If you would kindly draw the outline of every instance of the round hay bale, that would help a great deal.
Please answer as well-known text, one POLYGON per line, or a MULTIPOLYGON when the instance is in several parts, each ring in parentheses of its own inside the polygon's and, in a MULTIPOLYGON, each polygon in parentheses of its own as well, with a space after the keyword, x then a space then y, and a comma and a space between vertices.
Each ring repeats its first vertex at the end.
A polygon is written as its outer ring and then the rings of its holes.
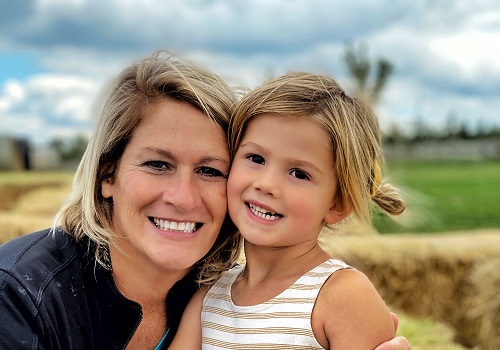
POLYGON ((53 217, 61 207, 70 192, 70 187, 59 185, 58 186, 48 187, 40 187, 29 192, 20 197, 10 211, 13 213, 17 213, 32 216, 46 216, 53 217))
POLYGON ((40 216, 32 215, 28 217, 24 215, 8 213, 9 212, 0 212, 0 225, 1 229, 0 234, 0 245, 12 239, 28 233, 34 232, 52 226, 52 216, 40 216))
POLYGON ((332 255, 344 261, 363 272, 368 276, 386 302, 393 307, 399 308, 411 315, 419 317, 430 317, 453 326, 456 331, 464 336, 458 340, 465 345, 472 342, 478 336, 479 328, 466 333, 461 325, 469 308, 463 303, 468 292, 467 286, 472 282, 468 282, 478 264, 500 256, 500 231, 492 230, 477 233, 426 235, 401 235, 347 236, 323 235, 322 247, 332 255))
POLYGON ((467 278, 464 290, 465 297, 463 304, 465 311, 461 318, 457 320, 455 327, 457 330, 457 340, 464 344, 472 347, 479 345, 482 350, 493 350, 500 349, 500 272, 499 268, 500 264, 500 256, 491 260, 478 263, 467 278))

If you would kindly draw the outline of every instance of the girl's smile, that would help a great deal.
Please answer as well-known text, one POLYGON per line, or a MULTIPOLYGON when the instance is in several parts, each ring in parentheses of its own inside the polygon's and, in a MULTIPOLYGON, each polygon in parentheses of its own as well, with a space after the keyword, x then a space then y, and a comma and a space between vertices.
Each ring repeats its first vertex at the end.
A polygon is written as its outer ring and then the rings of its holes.
POLYGON ((257 245, 295 245, 305 241, 316 241, 325 221, 330 222, 336 218, 335 191, 336 186, 329 138, 325 131, 314 121, 298 118, 285 117, 273 114, 261 114, 251 119, 234 159, 228 182, 228 206, 231 217, 246 240, 257 245))

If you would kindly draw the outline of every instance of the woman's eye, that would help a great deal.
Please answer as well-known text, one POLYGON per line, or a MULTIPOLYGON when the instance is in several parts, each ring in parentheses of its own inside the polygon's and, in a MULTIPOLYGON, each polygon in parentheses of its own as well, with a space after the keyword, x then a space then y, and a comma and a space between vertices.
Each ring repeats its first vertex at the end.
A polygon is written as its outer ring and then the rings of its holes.
POLYGON ((259 155, 255 154, 251 154, 246 157, 246 158, 250 160, 251 162, 259 164, 264 164, 265 161, 263 157, 259 155))
POLYGON ((302 180, 309 180, 310 178, 307 173, 299 169, 294 169, 290 171, 290 175, 292 175, 292 176, 302 180))
POLYGON ((226 176, 224 173, 217 169, 212 167, 204 166, 199 168, 198 172, 203 175, 209 177, 220 177, 225 178, 226 176))
POLYGON ((144 166, 156 171, 164 171, 169 170, 171 169, 171 165, 167 162, 161 161, 148 161, 144 163, 144 166))

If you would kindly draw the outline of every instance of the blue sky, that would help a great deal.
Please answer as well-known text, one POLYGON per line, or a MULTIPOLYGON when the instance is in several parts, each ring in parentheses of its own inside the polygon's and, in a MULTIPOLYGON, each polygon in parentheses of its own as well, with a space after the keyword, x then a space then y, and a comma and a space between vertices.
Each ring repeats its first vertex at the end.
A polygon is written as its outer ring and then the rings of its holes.
POLYGON ((82 133, 88 135, 94 126, 100 100, 108 83, 122 69, 134 60, 148 55, 158 49, 167 49, 216 72, 234 86, 255 87, 269 77, 300 69, 334 76, 348 91, 352 86, 342 57, 346 41, 367 45, 369 56, 374 60, 383 57, 392 61, 395 69, 387 88, 376 108, 383 128, 387 129, 394 125, 410 130, 414 119, 419 118, 435 128, 443 128, 450 116, 471 126, 500 126, 500 2, 493 0, 442 0, 438 1, 368 0, 258 0, 220 1, 212 0, 24 0, 20 1, 0 0, 0 133, 26 137, 35 142, 44 142, 54 137, 68 137, 82 133))

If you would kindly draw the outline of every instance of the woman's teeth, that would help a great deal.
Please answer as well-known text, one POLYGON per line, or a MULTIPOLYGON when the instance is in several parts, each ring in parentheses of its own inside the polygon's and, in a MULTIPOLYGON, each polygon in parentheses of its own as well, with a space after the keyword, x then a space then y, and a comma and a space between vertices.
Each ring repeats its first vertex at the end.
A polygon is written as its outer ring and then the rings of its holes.
POLYGON ((263 219, 271 221, 276 220, 282 217, 282 215, 274 212, 269 212, 262 208, 248 202, 248 206, 250 210, 251 210, 253 214, 263 219))
POLYGON ((192 222, 178 222, 165 220, 163 219, 153 218, 153 221, 156 226, 162 230, 166 230, 183 232, 190 233, 194 232, 196 228, 196 223, 192 222))

